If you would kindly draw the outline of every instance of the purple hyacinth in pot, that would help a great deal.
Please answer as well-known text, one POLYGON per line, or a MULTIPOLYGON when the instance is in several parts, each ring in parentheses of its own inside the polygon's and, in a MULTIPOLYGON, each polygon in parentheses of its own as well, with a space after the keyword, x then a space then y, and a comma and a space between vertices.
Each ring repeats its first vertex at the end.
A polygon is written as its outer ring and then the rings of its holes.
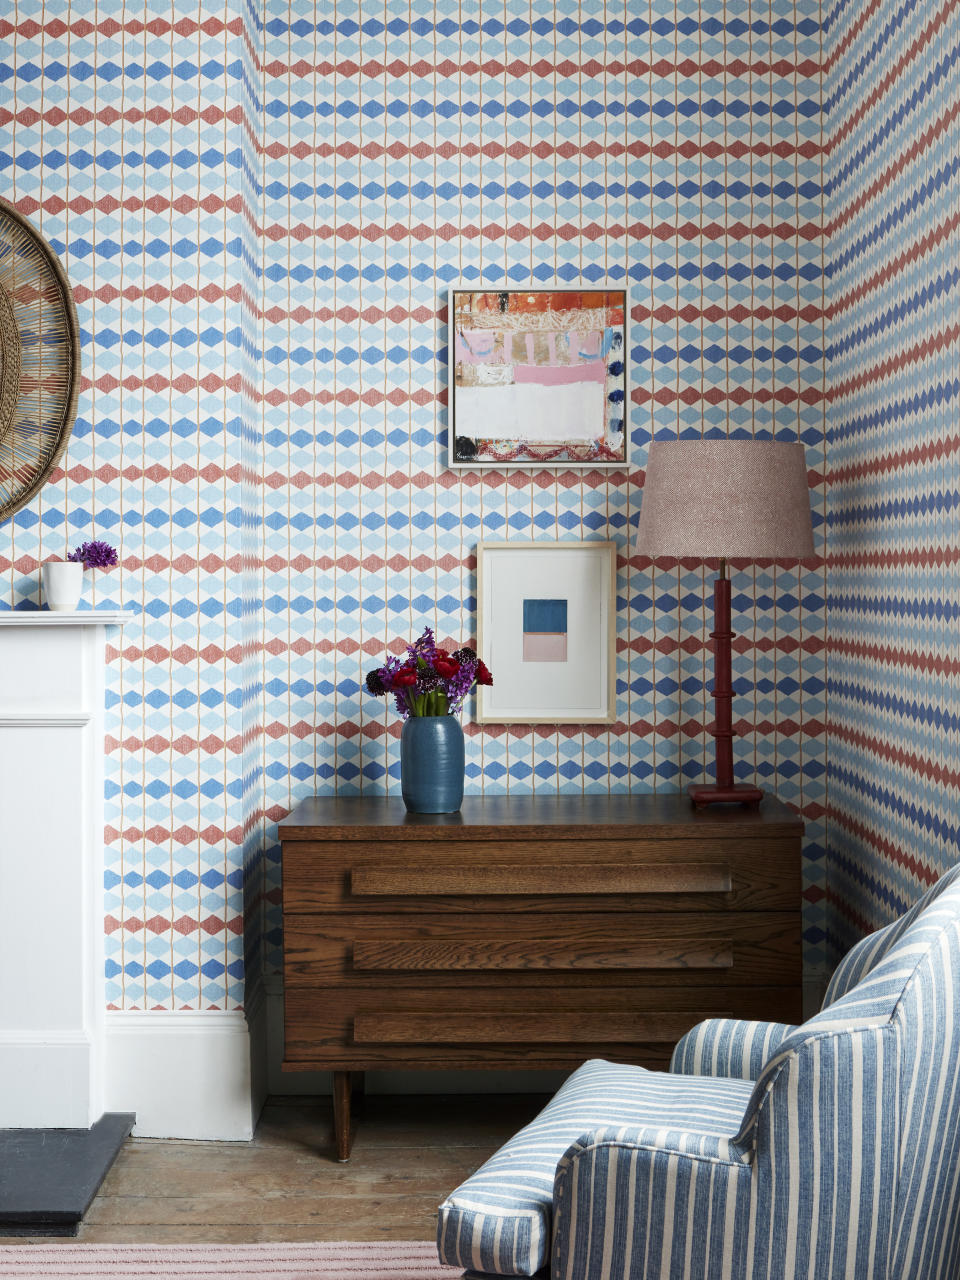
POLYGON ((82 594, 84 569, 112 568, 119 564, 117 550, 103 540, 91 540, 83 543, 68 554, 65 560, 52 559, 43 564, 42 573, 44 597, 50 611, 76 611, 82 594))
POLYGON ((407 647, 404 658, 393 657, 366 675, 366 688, 376 696, 393 695, 397 711, 404 721, 401 737, 401 788, 405 806, 412 813, 435 813, 458 812, 463 798, 465 753, 462 728, 457 717, 470 690, 477 684, 493 684, 490 672, 472 648, 465 646, 453 651, 437 646, 433 631, 427 626, 420 637, 407 647))
POLYGON ((119 563, 117 550, 105 541, 99 540, 85 541, 67 555, 68 562, 82 563, 85 569, 99 569, 116 567, 119 563))

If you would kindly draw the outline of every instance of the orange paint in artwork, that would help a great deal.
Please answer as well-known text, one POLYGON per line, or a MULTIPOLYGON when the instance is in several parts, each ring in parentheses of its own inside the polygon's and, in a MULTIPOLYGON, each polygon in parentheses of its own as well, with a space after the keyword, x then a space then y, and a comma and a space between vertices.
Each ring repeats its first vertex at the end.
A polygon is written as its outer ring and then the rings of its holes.
POLYGON ((509 303, 509 311, 520 314, 534 314, 546 312, 552 304, 553 296, 542 292, 528 293, 521 292, 511 296, 509 303))
MULTIPOLYGON (((519 290, 509 292, 508 309, 513 314, 542 314, 552 311, 591 310, 609 309, 609 323, 622 324, 624 319, 623 292, 580 292, 576 291, 560 292, 536 291, 526 292, 519 290)), ((469 301, 460 302, 460 311, 475 313, 500 312, 500 294, 493 292, 468 294, 469 301)))

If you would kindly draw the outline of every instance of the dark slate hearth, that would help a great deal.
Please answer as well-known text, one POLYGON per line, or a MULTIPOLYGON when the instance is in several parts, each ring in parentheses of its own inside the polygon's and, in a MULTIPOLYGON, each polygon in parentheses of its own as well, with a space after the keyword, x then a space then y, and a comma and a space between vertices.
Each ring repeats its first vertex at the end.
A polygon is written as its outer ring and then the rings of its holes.
POLYGON ((0 1129, 0 1236, 76 1236, 82 1218, 135 1122, 134 1114, 108 1113, 89 1129, 0 1129))

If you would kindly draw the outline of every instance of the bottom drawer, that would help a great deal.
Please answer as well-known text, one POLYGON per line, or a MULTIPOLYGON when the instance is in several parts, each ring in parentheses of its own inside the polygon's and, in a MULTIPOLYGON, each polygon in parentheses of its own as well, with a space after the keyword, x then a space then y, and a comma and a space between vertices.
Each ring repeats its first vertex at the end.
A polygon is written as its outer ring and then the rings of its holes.
POLYGON ((454 1044, 559 1044, 613 1042, 628 1044, 675 1043, 692 1024, 710 1015, 702 1012, 688 1014, 662 1011, 642 1013, 600 1012, 593 1010, 554 1010, 549 1011, 519 1010, 495 1013, 486 1012, 431 1014, 407 1012, 376 1012, 355 1015, 353 1022, 353 1040, 356 1045, 397 1044, 443 1045, 454 1044))
POLYGON ((631 987, 532 989, 483 988, 387 991, 317 987, 288 989, 285 1000, 285 1065, 290 1068, 339 1068, 361 1070, 379 1067, 513 1066, 573 1066, 589 1056, 611 1056, 658 1066, 664 1063, 677 1040, 696 1023, 708 1017, 766 1018, 790 1022, 800 1020, 800 993, 795 989, 768 987, 749 988, 687 987, 674 989, 639 984, 631 987))

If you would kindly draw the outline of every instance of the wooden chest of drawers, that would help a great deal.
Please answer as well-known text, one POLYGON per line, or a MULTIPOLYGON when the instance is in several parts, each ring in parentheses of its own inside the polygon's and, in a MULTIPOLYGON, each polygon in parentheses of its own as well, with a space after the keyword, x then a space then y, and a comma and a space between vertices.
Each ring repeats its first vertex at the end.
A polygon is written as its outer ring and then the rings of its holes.
POLYGON ((591 1055, 663 1068, 677 1039, 702 1017, 728 1016, 798 1021, 800 1014, 800 820, 771 796, 755 811, 721 807, 696 813, 685 796, 467 797, 460 814, 412 817, 397 798, 309 798, 280 824, 283 861, 285 1070, 333 1069, 339 1155, 349 1150, 349 1074, 375 1068, 574 1068, 591 1055))

